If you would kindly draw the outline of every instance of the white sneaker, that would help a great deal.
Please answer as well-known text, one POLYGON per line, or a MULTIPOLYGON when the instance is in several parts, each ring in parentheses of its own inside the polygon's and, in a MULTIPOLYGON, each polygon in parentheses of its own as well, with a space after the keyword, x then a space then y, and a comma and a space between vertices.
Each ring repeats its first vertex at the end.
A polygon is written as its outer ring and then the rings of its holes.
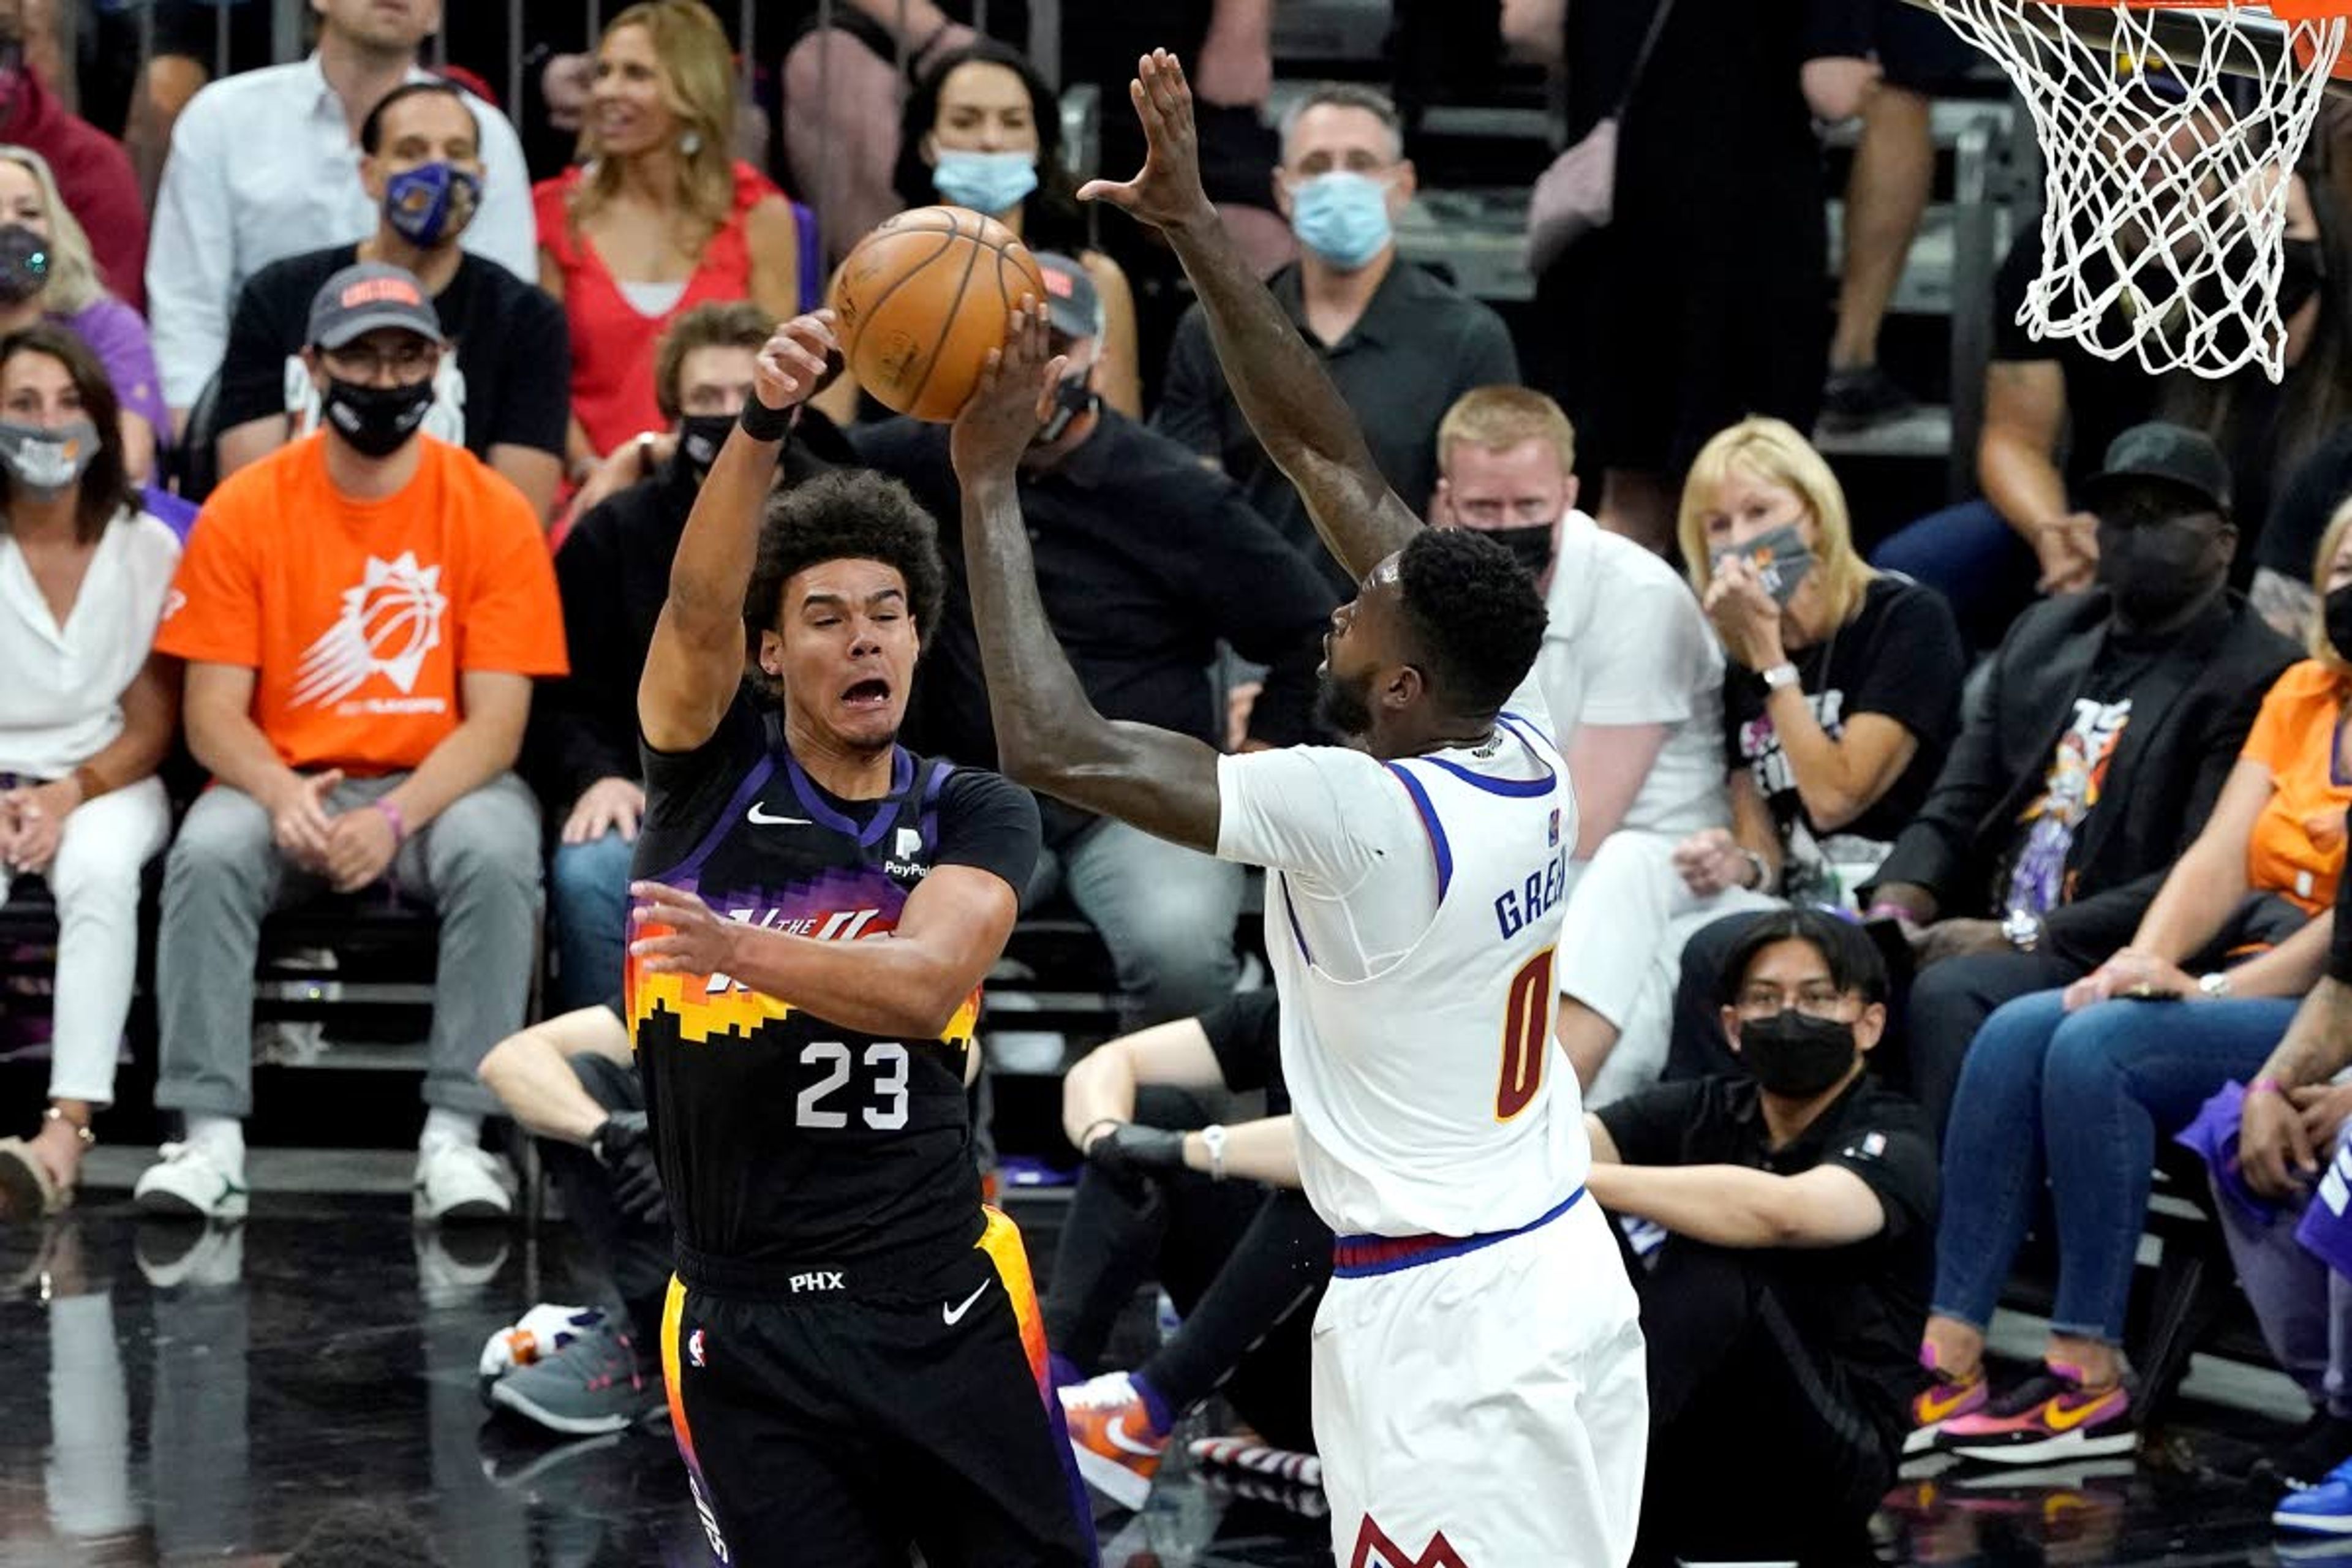
POLYGON ((241 1224, 209 1225, 193 1232, 184 1226, 145 1226, 140 1228, 133 1249, 137 1265, 150 1286, 162 1290, 185 1286, 223 1288, 236 1286, 241 1279, 243 1255, 243 1231, 241 1224))
POLYGON ((247 1212, 248 1190, 237 1174, 232 1174, 204 1150, 193 1144, 167 1142, 161 1146, 159 1161, 141 1174, 134 1187, 134 1203, 149 1214, 184 1219, 229 1220, 242 1219, 247 1212))
POLYGON ((513 1209, 514 1183, 502 1160, 484 1150, 451 1142, 436 1142, 420 1147, 415 1184, 413 1210, 415 1219, 430 1223, 496 1221, 509 1218, 513 1209))

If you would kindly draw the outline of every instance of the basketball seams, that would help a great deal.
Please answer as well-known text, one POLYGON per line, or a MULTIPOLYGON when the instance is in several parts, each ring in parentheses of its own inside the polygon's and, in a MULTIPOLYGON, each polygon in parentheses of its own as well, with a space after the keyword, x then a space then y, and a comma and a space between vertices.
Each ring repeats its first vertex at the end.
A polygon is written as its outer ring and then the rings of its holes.
MULTIPOLYGON (((864 304, 858 312, 861 318, 857 331, 844 347, 845 354, 854 357, 867 324, 879 315, 884 306, 898 289, 944 256, 961 236, 960 230, 952 228, 940 233, 940 244, 939 249, 918 264, 906 268, 886 287, 877 298, 864 304)), ((919 233, 926 231, 917 229, 900 232, 919 233)))
MULTIPOLYGON (((919 405, 922 395, 937 368, 940 353, 952 332, 972 275, 985 244, 977 237, 971 237, 971 241, 963 273, 940 318, 941 326, 925 362, 922 375, 906 395, 909 405, 919 405)), ((910 270, 909 277, 919 272, 919 268, 910 270)))
POLYGON ((1017 237, 986 216, 950 206, 898 214, 858 242, 851 255, 877 242, 882 247, 865 268, 865 288, 889 275, 868 300, 847 283, 846 262, 832 290, 837 308, 845 303, 844 347, 853 370, 892 408, 929 422, 946 422, 970 391, 987 353, 1002 344, 1019 299, 1025 292, 1045 300, 1042 273, 1017 237), (975 287, 984 253, 992 253, 998 299, 993 311, 975 287), (970 248, 952 279, 938 270, 960 240, 970 248), (913 236, 929 233, 939 242, 919 252, 912 244, 913 236), (912 383, 900 379, 918 355, 924 360, 912 383), (903 286, 919 279, 923 286, 901 296, 903 286))

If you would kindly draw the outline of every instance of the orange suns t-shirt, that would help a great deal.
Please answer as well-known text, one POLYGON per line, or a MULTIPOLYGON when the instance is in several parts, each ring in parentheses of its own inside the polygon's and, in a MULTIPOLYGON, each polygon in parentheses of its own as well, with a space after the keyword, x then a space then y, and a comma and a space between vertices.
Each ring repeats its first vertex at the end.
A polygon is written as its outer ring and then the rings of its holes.
POLYGON ((250 714, 286 763, 298 771, 337 766, 357 777, 413 769, 462 721, 461 673, 489 670, 532 677, 567 673, 562 619, 551 563, 537 519, 520 491, 466 450, 424 436, 418 470, 401 490, 380 500, 352 500, 331 485, 320 431, 230 476, 207 500, 189 537, 156 642, 157 651, 191 661, 241 666, 258 672, 250 714))
POLYGON ((2345 711, 2346 684, 2333 670, 2313 659, 2291 666, 2270 688, 2241 756, 2270 768, 2274 786, 2256 822, 2248 848, 2248 881, 2256 891, 2278 891, 2312 916, 2333 907, 2346 857, 2346 811, 2352 804, 2352 782, 2336 766, 2338 730, 2345 711))

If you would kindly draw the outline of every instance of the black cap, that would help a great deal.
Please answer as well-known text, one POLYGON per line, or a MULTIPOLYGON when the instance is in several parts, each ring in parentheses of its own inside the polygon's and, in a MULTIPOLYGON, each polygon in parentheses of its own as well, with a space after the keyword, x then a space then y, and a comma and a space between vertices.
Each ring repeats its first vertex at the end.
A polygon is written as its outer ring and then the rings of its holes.
POLYGON ((2095 512, 2100 499, 2133 480, 2153 480, 2172 485, 2193 494, 2206 507, 2226 516, 2231 510, 2232 482, 2230 466, 2215 442, 2200 431, 2159 420, 2133 426, 2116 437, 2107 450, 2102 470, 2084 482, 2084 497, 2095 512))

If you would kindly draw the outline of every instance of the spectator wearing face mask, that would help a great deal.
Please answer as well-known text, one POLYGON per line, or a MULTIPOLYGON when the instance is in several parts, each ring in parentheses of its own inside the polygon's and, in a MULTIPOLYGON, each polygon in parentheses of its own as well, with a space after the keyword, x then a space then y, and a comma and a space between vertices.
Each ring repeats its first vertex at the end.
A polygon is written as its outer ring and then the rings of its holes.
POLYGON ((87 237, 58 190, 53 172, 41 155, 25 147, 0 144, 0 333, 17 331, 44 321, 68 329, 91 347, 116 393, 122 456, 132 481, 143 481, 152 472, 159 434, 170 430, 148 329, 133 309, 102 287, 87 237))
MULTIPOLYGON (((631 855, 644 809, 635 695, 655 626, 667 595, 670 564, 703 477, 750 395, 758 354, 775 327, 760 305, 740 301, 698 305, 679 316, 664 334, 656 355, 656 397, 671 431, 665 453, 649 438, 614 460, 647 464, 646 470, 589 509, 561 542, 554 563, 572 657, 569 673, 539 684, 525 750, 530 773, 551 821, 562 824, 549 879, 558 967, 552 992, 561 1011, 619 1001, 631 855)), ((785 450, 780 476, 789 481, 811 478, 835 466, 817 454, 806 426, 824 416, 807 412, 785 450)))
POLYGON ((1912 1353, 1926 1311, 1939 1191, 1932 1141, 1916 1107, 1879 1084, 1867 1061, 1886 1031, 1887 973, 1871 941, 1851 923, 1822 910, 1785 909, 1759 917, 1727 955, 1716 990, 1722 1029, 1735 1044, 1732 1071, 1652 1089, 1586 1117, 1593 1150, 1589 1191, 1611 1213, 1649 1222, 1666 1234, 1635 1278, 1649 1361, 1650 1448, 1638 1563, 1772 1556, 1824 1563, 1870 1561, 1866 1521, 1895 1476, 1916 1373, 1912 1353))
MULTIPOLYGON (((1517 361, 1507 330, 1494 311, 1399 257, 1392 225, 1416 189, 1413 167, 1403 156, 1402 121, 1389 99, 1370 88, 1335 83, 1315 89, 1286 116, 1276 195, 1303 249, 1299 263, 1276 274, 1270 284, 1276 299, 1320 355, 1389 484, 1416 514, 1426 512, 1438 479, 1433 415, 1475 386, 1519 382, 1517 361)), ((1252 505, 1322 569, 1335 594, 1349 598, 1357 586, 1321 544, 1295 490, 1259 446, 1218 367, 1205 317, 1195 305, 1178 327, 1155 427, 1221 468, 1243 488, 1252 505)))
POLYGON ((1125 272, 1107 255, 1087 246, 1087 226, 1076 203, 1074 181, 1062 157, 1059 109, 1051 89, 1022 56, 984 41, 942 56, 908 94, 903 113, 894 188, 905 208, 945 202, 992 216, 1034 249, 1074 255, 1085 268, 1103 306, 1099 384, 1105 404, 1131 419, 1142 416, 1134 302, 1125 272))
MULTIPOLYGON (((1045 611, 1091 700, 1106 716, 1170 728, 1217 746, 1223 734, 1224 703, 1208 676, 1220 641, 1268 669, 1265 691, 1252 709, 1246 745, 1281 747, 1308 737, 1322 644, 1336 597, 1305 556, 1251 510, 1239 490, 1177 446, 1105 407, 1093 380, 1102 318, 1088 274, 1076 260, 1048 252, 1037 258, 1045 276, 1055 352, 1070 360, 1053 413, 1020 468, 1020 499, 1040 561, 1045 611)), ((1050 897, 1058 885, 1100 933, 1115 962, 1128 1028, 1198 1013, 1230 994, 1239 969, 1232 939, 1244 884, 1239 867, 1050 801, 1044 803, 1045 850, 1026 901, 1050 897)), ((940 528, 949 585, 939 631, 926 639, 923 671, 907 722, 921 749, 969 766, 994 766, 997 752, 957 527, 940 528)), ((897 419, 849 432, 861 461, 906 485, 936 519, 961 516, 947 426, 897 419)))
MULTIPOLYGON (((24 0, 0 0, 0 141, 30 151, 53 172, 52 191, 63 190, 65 206, 86 237, 83 249, 93 265, 96 283, 137 312, 145 305, 144 267, 148 246, 148 217, 131 161, 121 144, 71 111, 27 61, 24 0)), ((127 393, 128 385, 110 364, 116 386, 127 393)))
POLYGON ((562 477, 567 418, 568 331, 562 310, 540 289, 461 244, 484 201, 488 177, 477 115, 462 89, 425 79, 394 89, 368 114, 362 127, 359 178, 379 212, 375 231, 365 239, 285 258, 260 269, 239 293, 220 374, 216 423, 219 473, 224 479, 318 427, 321 406, 316 384, 302 365, 311 302, 327 279, 357 261, 393 265, 415 274, 430 295, 453 352, 440 359, 425 433, 471 451, 515 485, 542 517, 551 508, 562 477))
POLYGON ((1687 584, 1657 554, 1601 528, 1576 507, 1574 431, 1557 405, 1539 392, 1502 385, 1473 390, 1446 412, 1438 431, 1440 477, 1431 515, 1435 525, 1475 529, 1510 547, 1547 592, 1548 629, 1536 668, 1577 795, 1577 829, 1559 973, 1561 999, 1557 1033, 1579 1074, 1588 1105, 1601 1105, 1654 1079, 1662 1067, 1679 929, 1695 912, 1672 863, 1675 846, 1692 834, 1729 826, 1722 733, 1723 656, 1687 584))

